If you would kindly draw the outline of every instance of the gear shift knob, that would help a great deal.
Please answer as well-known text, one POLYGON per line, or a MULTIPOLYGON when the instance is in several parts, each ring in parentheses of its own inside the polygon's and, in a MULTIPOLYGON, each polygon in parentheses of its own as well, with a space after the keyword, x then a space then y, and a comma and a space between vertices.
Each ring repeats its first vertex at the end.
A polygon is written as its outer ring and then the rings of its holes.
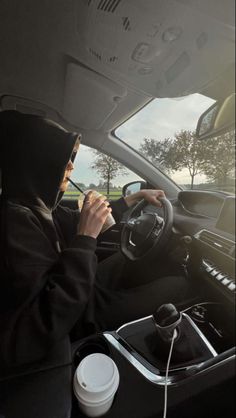
POLYGON ((159 335, 160 335, 161 339, 165 341, 166 342, 170 342, 173 336, 174 330, 178 331, 177 330, 177 328, 180 323, 182 318, 182 314, 178 311, 174 305, 170 303, 171 304, 166 304, 162 305, 154 312, 153 317, 154 322, 159 335))

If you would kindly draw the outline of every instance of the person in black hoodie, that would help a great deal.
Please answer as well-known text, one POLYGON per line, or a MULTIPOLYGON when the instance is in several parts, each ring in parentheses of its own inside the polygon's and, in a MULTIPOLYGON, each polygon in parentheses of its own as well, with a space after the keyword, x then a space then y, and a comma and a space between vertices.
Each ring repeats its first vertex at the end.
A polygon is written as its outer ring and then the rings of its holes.
MULTIPOLYGON (((15 111, 5 111, 0 113, 2 191, 1 200, 1 269, 0 292, 0 360, 6 367, 33 362, 45 357, 50 350, 60 341, 68 340, 72 330, 77 338, 98 330, 113 329, 125 322, 151 313, 158 305, 156 298, 157 292, 160 298, 171 293, 169 282, 166 278, 162 291, 160 281, 131 289, 115 289, 109 288, 108 280, 96 279, 97 261, 95 253, 96 247, 96 239, 111 208, 117 221, 131 204, 144 197, 152 203, 159 204, 157 199, 165 194, 160 191, 144 191, 142 195, 136 194, 112 203, 110 208, 107 202, 99 198, 91 204, 90 193, 86 196, 81 213, 60 206, 59 201, 67 186, 67 178, 73 169, 73 159, 78 147, 78 135, 68 132, 56 123, 38 116, 22 114, 15 111)), ((182 287, 180 282, 173 290, 172 295, 182 294, 182 287)))

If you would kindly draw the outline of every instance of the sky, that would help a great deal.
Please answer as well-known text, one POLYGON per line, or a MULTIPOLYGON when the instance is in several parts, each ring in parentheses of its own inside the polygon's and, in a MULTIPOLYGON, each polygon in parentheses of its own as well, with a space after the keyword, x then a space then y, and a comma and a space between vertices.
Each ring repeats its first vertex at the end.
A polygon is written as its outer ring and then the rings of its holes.
MULTIPOLYGON (((199 94, 193 94, 183 98, 171 99, 155 99, 127 121, 116 130, 116 135, 121 139, 132 147, 137 150, 144 138, 152 138, 158 140, 162 140, 165 138, 173 138, 176 132, 183 130, 195 130, 200 115, 209 107, 213 104, 213 100, 199 94)), ((99 184, 99 177, 97 173, 90 168, 94 158, 93 151, 82 145, 76 160, 75 169, 72 178, 87 185, 91 183, 99 184)), ((179 184, 186 184, 190 183, 190 177, 187 169, 171 174, 171 178, 179 184)), ((112 182, 116 185, 123 185, 140 177, 130 172, 130 174, 124 177, 119 176, 112 182)), ((204 182, 205 176, 200 175, 195 177, 195 183, 204 182)))

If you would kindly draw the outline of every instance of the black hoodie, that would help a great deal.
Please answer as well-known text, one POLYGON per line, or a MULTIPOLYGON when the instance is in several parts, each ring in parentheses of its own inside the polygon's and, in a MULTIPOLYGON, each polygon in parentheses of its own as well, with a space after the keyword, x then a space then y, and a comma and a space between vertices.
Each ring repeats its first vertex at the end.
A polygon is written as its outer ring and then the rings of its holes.
MULTIPOLYGON (((37 116, 21 114, 14 111, 0 112, 0 162, 2 173, 1 219, 1 269, 0 292, 0 364, 6 367, 35 361, 46 355, 53 345, 67 336, 75 324, 81 321, 87 306, 94 283, 97 264, 95 253, 96 240, 91 237, 75 235, 79 213, 57 207, 59 189, 65 169, 73 150, 77 135, 68 132, 55 123, 37 116)), ((120 208, 127 208, 122 202, 120 208)))

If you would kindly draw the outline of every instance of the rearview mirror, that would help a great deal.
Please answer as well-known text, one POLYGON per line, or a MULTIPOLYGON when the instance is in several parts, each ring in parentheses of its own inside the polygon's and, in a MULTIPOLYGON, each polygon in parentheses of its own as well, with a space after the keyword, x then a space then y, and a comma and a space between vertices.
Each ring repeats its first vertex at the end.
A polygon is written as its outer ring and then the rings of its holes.
POLYGON ((232 130, 235 124, 235 94, 231 94, 231 95, 222 101, 218 101, 216 102, 202 114, 198 121, 196 132, 197 139, 206 139, 210 137, 214 137, 232 130))

